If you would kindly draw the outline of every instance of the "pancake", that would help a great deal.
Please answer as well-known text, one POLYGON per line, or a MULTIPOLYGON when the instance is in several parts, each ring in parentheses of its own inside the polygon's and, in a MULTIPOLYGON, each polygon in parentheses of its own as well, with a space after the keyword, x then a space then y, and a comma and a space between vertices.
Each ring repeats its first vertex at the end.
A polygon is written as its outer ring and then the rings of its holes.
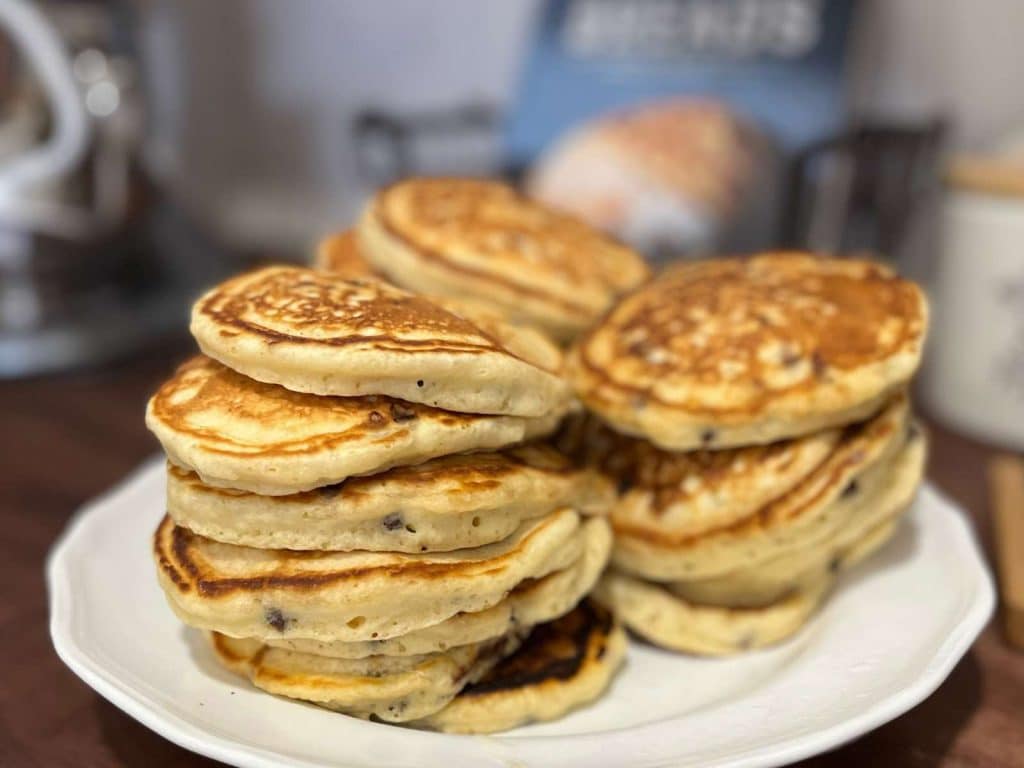
POLYGON ((447 178, 417 178, 401 181, 378 192, 363 213, 357 227, 360 251, 368 262, 394 282, 432 295, 486 299, 511 319, 538 327, 559 340, 568 340, 592 324, 620 295, 648 279, 648 269, 641 256, 576 219, 531 201, 507 186, 493 181, 447 178))
POLYGON ((792 590, 806 585, 832 570, 871 533, 886 529, 891 533, 897 520, 910 505, 923 476, 926 456, 926 439, 919 432, 889 461, 877 464, 858 477, 855 485, 833 502, 824 520, 846 521, 841 525, 821 524, 830 529, 822 535, 809 536, 806 544, 789 548, 771 559, 709 578, 676 582, 668 586, 676 595, 698 603, 734 606, 757 606, 776 601, 792 590))
POLYGON ((607 571, 595 591, 595 597, 613 610, 626 627, 642 638, 667 649, 703 655, 726 655, 768 646, 783 641, 799 630, 813 615, 831 589, 838 573, 864 560, 885 544, 896 531, 901 509, 861 533, 856 541, 848 541, 845 549, 834 552, 828 568, 806 576, 799 586, 763 605, 730 607, 702 604, 673 593, 671 586, 642 580, 613 569, 607 571))
POLYGON ((501 602, 518 585, 568 567, 580 557, 585 545, 578 514, 567 508, 523 525, 503 541, 481 547, 444 553, 305 552, 258 549, 214 542, 175 525, 166 516, 154 535, 154 555, 159 581, 173 610, 186 624, 236 637, 308 638, 323 641, 365 641, 391 638, 437 624, 461 612, 483 611, 501 602))
POLYGON ((261 548, 284 548, 296 550, 355 550, 409 552, 442 551, 479 546, 504 539, 524 522, 565 506, 589 513, 604 514, 615 497, 611 483, 596 470, 575 468, 569 459, 547 445, 533 444, 496 452, 441 457, 415 466, 395 468, 376 475, 350 478, 341 483, 287 496, 267 496, 206 485, 195 474, 169 464, 167 482, 167 510, 175 523, 216 541, 261 548))
POLYGON ((887 267, 867 261, 827 259, 796 252, 763 254, 749 259, 725 259, 686 263, 671 269, 618 304, 569 354, 569 376, 583 402, 617 430, 648 439, 666 450, 714 449, 771 442, 861 420, 873 414, 908 381, 919 365, 929 310, 919 287, 894 275, 887 267))
POLYGON ((835 503, 856 487, 860 477, 873 466, 886 467, 905 443, 909 424, 906 396, 900 395, 871 420, 847 428, 826 457, 795 486, 759 509, 753 515, 725 526, 695 534, 662 530, 655 510, 645 519, 632 510, 633 516, 626 521, 617 517, 617 510, 612 510, 612 523, 617 538, 612 560, 621 570, 656 581, 687 581, 717 576, 742 568, 751 568, 791 551, 823 541, 846 525, 856 510, 856 504, 835 503))
POLYGON ((600 697, 625 658, 626 635, 607 610, 590 601, 586 601, 557 621, 536 627, 516 652, 501 661, 478 681, 469 685, 446 707, 424 719, 410 722, 411 726, 453 733, 491 733, 506 730, 532 722, 553 720, 600 697))
POLYGON ((813 614, 832 586, 833 577, 827 575, 805 589, 796 591, 775 603, 755 608, 732 608, 691 603, 673 594, 663 585, 645 581, 613 569, 605 573, 595 592, 595 599, 610 607, 629 630, 657 646, 676 651, 704 655, 727 655, 772 645, 789 637, 801 628, 813 614))
POLYGON ((645 440, 616 433, 591 416, 575 414, 563 422, 551 442, 582 466, 594 467, 617 481, 619 496, 613 508, 615 522, 621 534, 692 536, 725 527, 750 517, 769 503, 796 487, 835 450, 842 436, 842 430, 834 429, 775 443, 714 451, 671 452, 659 448, 645 440))
POLYGON ((312 702, 323 707, 359 717, 397 722, 424 717, 444 707, 466 684, 477 680, 505 655, 516 648, 520 640, 518 635, 426 656, 357 660, 334 659, 267 647, 257 640, 235 639, 216 633, 210 633, 215 657, 222 665, 235 672, 247 676, 256 687, 273 694, 312 702))
POLYGON ((319 269, 343 275, 349 277, 364 278, 369 277, 380 277, 365 259, 359 249, 355 230, 347 230, 324 238, 317 246, 313 261, 313 266, 319 269))
POLYGON ((467 316, 373 278, 355 279, 297 267, 267 267, 230 279, 203 295, 193 307, 191 330, 203 352, 238 372, 262 382, 278 384, 297 392, 343 396, 384 395, 458 412, 537 417, 567 406, 571 391, 560 376, 561 354, 543 335, 490 319, 486 331, 467 316))
POLYGON ((426 654, 504 636, 516 630, 556 619, 571 609, 591 591, 605 567, 611 548, 612 539, 610 527, 605 519, 591 518, 582 524, 583 553, 571 565, 538 579, 527 580, 514 587, 505 599, 489 609, 470 613, 459 613, 437 624, 393 638, 360 642, 324 642, 299 638, 265 638, 266 644, 303 652, 342 658, 363 658, 369 656, 426 654))
POLYGON ((552 432, 562 414, 555 412, 540 418, 460 414, 382 396, 326 397, 294 392, 279 386, 257 382, 205 357, 197 357, 183 364, 149 401, 145 421, 175 465, 195 471, 206 485, 234 488, 264 495, 287 495, 337 483, 353 475, 369 474, 454 453, 500 448, 552 432))

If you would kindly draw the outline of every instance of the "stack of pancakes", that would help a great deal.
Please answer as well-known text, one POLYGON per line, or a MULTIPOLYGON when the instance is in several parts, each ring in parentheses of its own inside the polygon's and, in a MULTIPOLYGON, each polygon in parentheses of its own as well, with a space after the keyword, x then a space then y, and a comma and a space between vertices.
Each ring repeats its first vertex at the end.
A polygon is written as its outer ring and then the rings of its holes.
POLYGON ((402 287, 427 294, 462 300, 482 301, 512 322, 536 327, 560 342, 567 342, 589 327, 622 295, 648 279, 649 271, 641 256, 578 220, 529 200, 505 184, 484 180, 451 178, 417 178, 404 180, 379 191, 368 204, 356 228, 322 241, 315 261, 320 268, 354 276, 377 274, 402 287))
POLYGON ((624 637, 605 609, 584 600, 604 568, 612 545, 605 512, 615 496, 609 481, 593 469, 580 469, 552 447, 526 441, 551 433, 573 403, 558 348, 534 330, 513 326, 484 310, 430 301, 373 278, 357 279, 289 267, 270 267, 229 280, 200 298, 194 308, 191 329, 204 355, 187 362, 152 396, 146 420, 168 454, 167 515, 155 533, 154 552, 161 584, 174 611, 187 624, 210 631, 218 659, 265 690, 359 716, 444 730, 482 732, 508 728, 528 720, 553 718, 600 695, 624 655, 624 637))
POLYGON ((570 351, 569 374, 579 396, 605 423, 580 422, 561 439, 620 480, 620 497, 611 514, 615 538, 611 567, 597 593, 635 633, 665 648, 704 654, 731 653, 776 642, 798 630, 828 593, 837 572, 875 550, 890 537, 922 478, 926 439, 912 422, 906 388, 919 363, 927 322, 927 303, 919 288, 877 263, 823 259, 800 253, 773 253, 746 259, 715 260, 675 266, 621 302, 570 351))

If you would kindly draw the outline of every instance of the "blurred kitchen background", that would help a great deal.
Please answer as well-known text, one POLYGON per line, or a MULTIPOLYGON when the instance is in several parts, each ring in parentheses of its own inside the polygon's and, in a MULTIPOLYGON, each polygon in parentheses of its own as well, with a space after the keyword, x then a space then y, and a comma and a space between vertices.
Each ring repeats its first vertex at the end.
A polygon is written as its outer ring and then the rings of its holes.
POLYGON ((933 297, 935 321, 922 392, 932 414, 971 434, 1024 449, 1024 49, 1024 4, 1016 0, 459 0, 216 0, 0 1, 0 377, 38 376, 136 354, 185 327, 188 303, 201 286, 258 259, 306 260, 320 235, 348 227, 374 188, 407 174, 500 175, 632 243, 657 261, 786 246, 875 255, 925 283, 933 297))

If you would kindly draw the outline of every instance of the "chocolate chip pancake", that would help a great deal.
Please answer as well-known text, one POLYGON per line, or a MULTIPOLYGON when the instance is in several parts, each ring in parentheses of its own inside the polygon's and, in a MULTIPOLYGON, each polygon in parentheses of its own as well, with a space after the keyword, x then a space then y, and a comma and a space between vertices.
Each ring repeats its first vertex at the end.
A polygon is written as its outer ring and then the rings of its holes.
POLYGON ((797 486, 834 451, 842 436, 842 429, 832 429, 776 443, 715 451, 672 452, 661 449, 645 440, 616 433, 591 415, 574 414, 563 422, 552 441, 560 450, 583 466, 595 467, 617 481, 619 496, 613 507, 615 521, 621 533, 692 536, 729 526, 752 516, 766 505, 797 486))
POLYGON ((280 266, 261 269, 230 279, 203 295, 193 307, 191 330, 204 353, 248 377, 300 392, 343 396, 384 395, 458 412, 538 417, 566 407, 571 398, 568 386, 560 376, 561 353, 541 334, 490 319, 485 330, 468 316, 373 278, 356 279, 297 267, 280 266))
POLYGON ((389 639, 437 624, 461 612, 483 611, 497 604, 522 583, 566 568, 579 559, 586 546, 577 512, 566 508, 525 524, 501 542, 476 548, 440 553, 305 552, 249 548, 212 541, 177 526, 166 516, 154 535, 154 556, 160 583, 172 608, 185 623, 236 637, 305 638, 328 642, 339 640, 347 642, 389 639))
POLYGON ((206 485, 239 489, 265 495, 287 495, 337 483, 353 475, 367 474, 459 452, 500 448, 551 432, 562 414, 557 411, 541 418, 456 413, 382 396, 325 397, 295 392, 276 385, 262 383, 239 374, 210 359, 198 356, 180 367, 149 401, 145 420, 174 464, 195 471, 206 485))
MULTIPOLYGON (((726 525, 696 533, 667 529, 661 525, 657 507, 627 507, 625 516, 613 507, 612 520, 617 539, 612 561, 621 569, 644 578, 660 581, 692 580, 717 576, 742 568, 750 568, 795 549, 815 545, 845 526, 856 509, 854 505, 837 503, 868 471, 877 466, 884 473, 891 472, 893 460, 905 444, 909 428, 906 396, 900 395, 871 420, 847 428, 820 462, 797 483, 748 516, 726 525)), ((676 491, 685 498, 685 478, 676 491)))
POLYGON ((820 258, 805 253, 769 253, 746 259, 722 259, 678 265, 622 301, 571 351, 569 363, 570 378, 584 402, 618 430, 646 438, 666 449, 679 451, 767 443, 865 419, 907 383, 919 364, 929 313, 922 290, 878 263, 820 258))
POLYGON ((258 640, 232 638, 216 633, 210 633, 215 658, 225 667, 249 678, 256 687, 277 695, 308 701, 329 709, 364 718, 372 718, 386 722, 401 722, 430 715, 448 704, 464 686, 480 678, 505 655, 515 649, 521 641, 518 634, 485 643, 465 646, 446 652, 421 656, 372 658, 356 660, 336 659, 265 646, 258 640))
POLYGON ((611 568, 604 576, 595 592, 595 599, 608 606, 631 632, 660 647, 676 651, 704 655, 727 655, 772 645, 789 637, 801 628, 813 614, 832 586, 832 575, 824 577, 805 589, 798 590, 771 604, 753 608, 733 608, 692 603, 674 594, 664 585, 642 580, 611 568))
POLYGON ((576 219, 528 200, 506 185, 491 181, 449 178, 419 178, 401 181, 378 192, 361 217, 357 229, 361 254, 373 267, 395 282, 431 295, 487 299, 511 319, 536 326, 560 340, 570 339, 593 323, 618 296, 647 280, 648 270, 641 256, 576 219))
POLYGON ((624 660, 626 647, 625 633, 606 609, 588 600, 558 620, 535 628, 516 652, 502 660, 479 680, 463 689, 446 707, 424 719, 410 722, 412 726, 453 733, 490 733, 507 730, 529 723, 556 719, 599 698, 624 660))
POLYGON ((338 484, 286 496, 268 496, 206 485, 193 473, 169 464, 167 482, 167 511, 177 524, 217 541, 254 547, 305 550, 355 550, 409 552, 442 551, 479 546, 504 539, 524 522, 565 506, 589 513, 604 514, 614 501, 613 484, 596 470, 576 468, 567 457, 547 445, 533 444, 496 452, 441 457, 415 466, 398 467, 375 475, 350 478, 338 484))
POLYGON ((675 594, 698 603, 732 606, 759 606, 774 602, 793 589, 802 587, 834 569, 873 532, 891 531, 900 517, 912 502, 923 477, 926 458, 926 440, 923 433, 915 430, 914 434, 890 460, 878 463, 857 477, 831 505, 818 525, 825 530, 808 537, 806 543, 784 549, 772 558, 706 578, 683 580, 668 585, 675 594))
MULTIPOLYGON (((876 504, 882 512, 865 516, 826 549, 827 565, 817 558, 823 551, 797 553, 792 564, 783 560, 763 564, 762 581, 752 571, 745 585, 763 589, 757 604, 741 605, 707 604, 689 593, 683 584, 661 584, 643 580, 612 568, 604 576, 595 591, 595 597, 611 608, 631 631, 656 645, 676 651, 705 655, 728 655, 771 645, 790 637, 809 620, 831 590, 838 573, 864 560, 885 544, 893 535, 906 504, 899 505, 896 498, 905 493, 907 478, 913 478, 913 469, 923 456, 923 439, 909 444, 899 462, 900 466, 895 484, 904 491, 888 491, 883 483, 863 506, 866 512, 876 504), (763 590, 764 584, 781 583, 786 569, 791 575, 802 566, 804 571, 783 590, 772 593, 763 590)), ((713 597, 721 599, 726 595, 720 589, 713 597)))
POLYGON ((558 618, 571 609, 591 591, 607 564, 612 542, 611 531, 606 519, 592 518, 583 522, 580 536, 583 541, 583 550, 579 558, 567 567, 540 578, 527 580, 514 587, 501 602, 483 611, 459 613, 439 623, 392 638, 350 642, 342 641, 327 642, 297 638, 265 638, 266 644, 304 652, 341 658, 361 658, 374 655, 403 655, 431 653, 504 636, 519 628, 528 627, 558 618))

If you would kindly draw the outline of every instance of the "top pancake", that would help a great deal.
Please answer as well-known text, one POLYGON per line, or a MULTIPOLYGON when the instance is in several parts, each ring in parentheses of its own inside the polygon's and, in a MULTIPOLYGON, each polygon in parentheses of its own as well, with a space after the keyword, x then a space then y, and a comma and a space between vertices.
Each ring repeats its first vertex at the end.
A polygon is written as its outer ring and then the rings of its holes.
POLYGON ((796 252, 763 254, 746 260, 726 259, 684 264, 672 269, 622 301, 570 354, 570 378, 584 402, 619 430, 646 438, 671 451, 765 443, 857 421, 872 414, 911 377, 919 364, 929 313, 923 291, 879 264, 856 260, 831 260, 796 252))
POLYGON ((175 465, 194 470, 207 485, 240 489, 266 495, 285 495, 337 483, 350 476, 376 473, 395 466, 411 465, 449 454, 503 447, 548 433, 556 427, 561 411, 536 419, 519 417, 455 413, 382 396, 327 397, 295 392, 245 377, 207 358, 198 357, 186 363, 150 398, 145 422, 161 442, 169 458, 175 465))
POLYGON ((365 211, 358 225, 359 249, 372 266, 392 280, 438 296, 486 298, 510 318, 539 327, 558 339, 569 339, 593 323, 619 295, 643 282, 648 276, 647 266, 638 254, 570 216, 556 212, 522 196, 508 186, 490 181, 448 178, 405 180, 379 191, 365 211))
POLYGON ((278 384, 295 391, 327 395, 385 395, 465 413, 487 413, 538 417, 566 404, 570 389, 558 375, 562 357, 555 346, 538 333, 499 322, 492 315, 475 322, 469 311, 443 306, 372 278, 356 279, 297 267, 279 266, 261 269, 230 279, 202 296, 193 308, 191 330, 203 351, 229 367, 259 381, 278 384))

